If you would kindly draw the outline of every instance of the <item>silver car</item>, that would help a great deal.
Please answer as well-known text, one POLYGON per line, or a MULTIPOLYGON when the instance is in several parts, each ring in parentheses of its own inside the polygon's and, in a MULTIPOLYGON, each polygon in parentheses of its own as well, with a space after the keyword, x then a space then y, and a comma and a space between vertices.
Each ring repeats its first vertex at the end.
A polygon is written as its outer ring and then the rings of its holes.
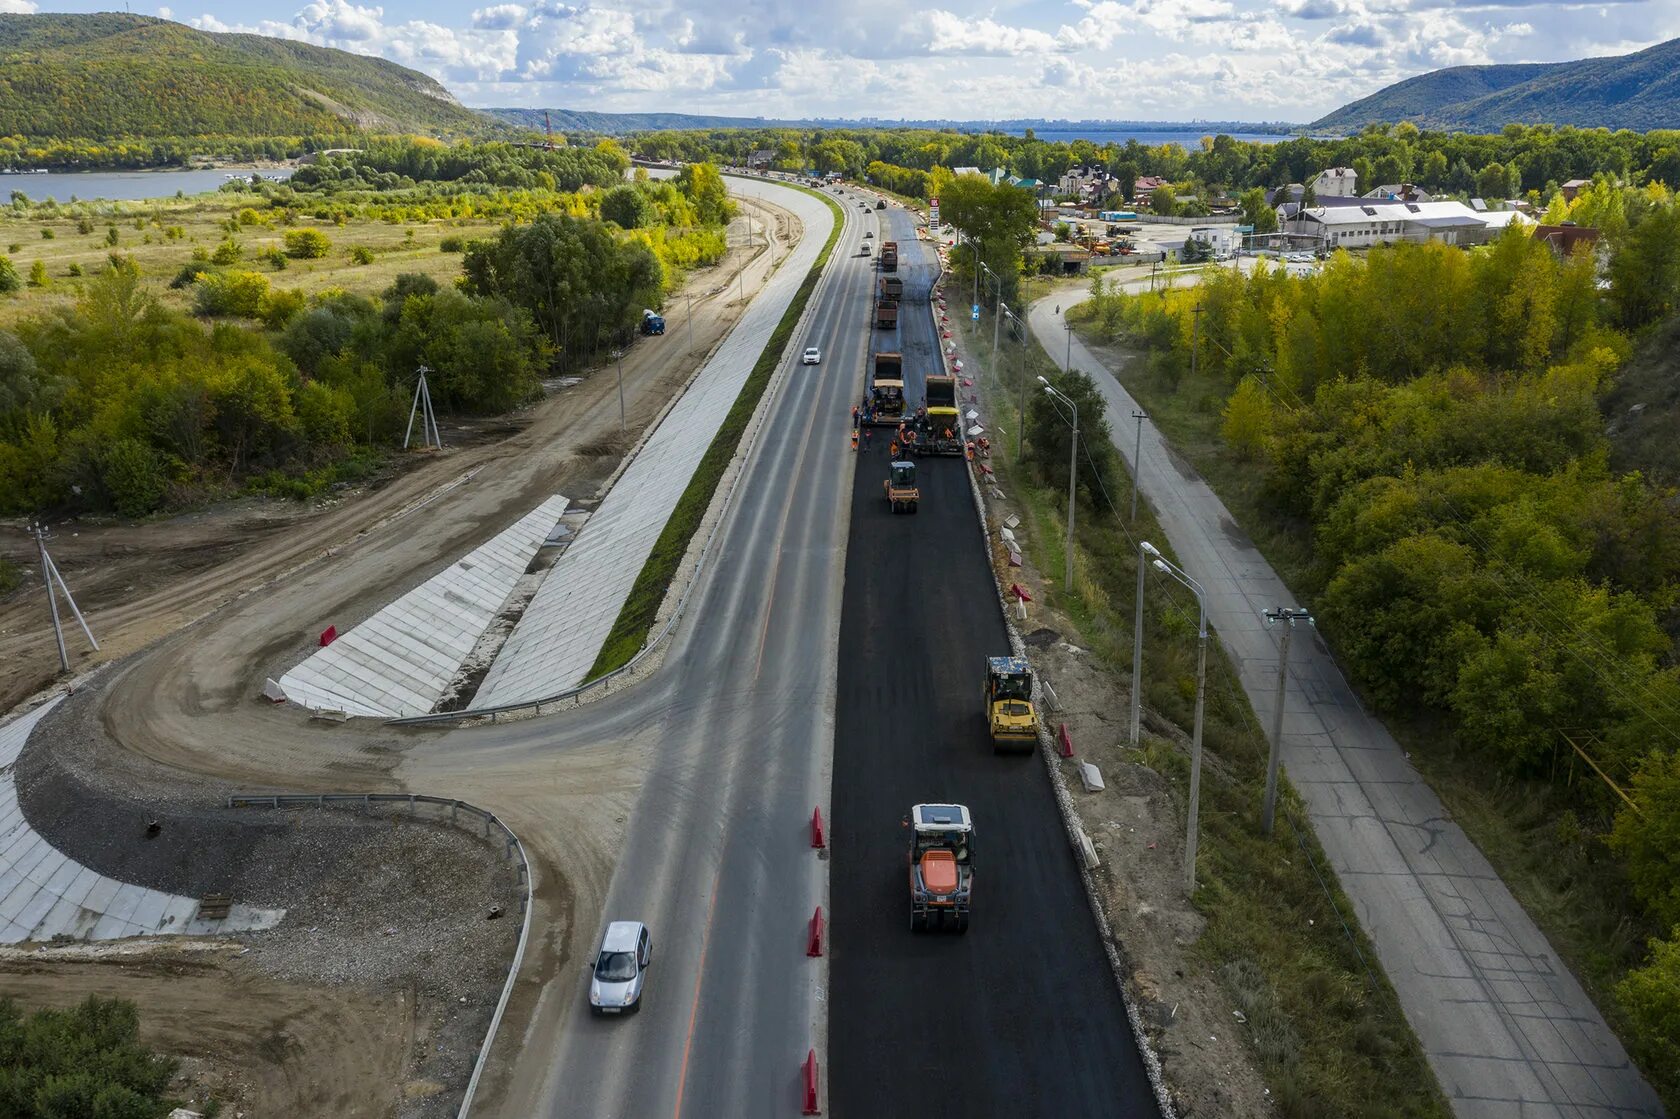
POLYGON ((651 962, 651 941, 647 928, 638 921, 615 921, 607 925, 592 972, 589 999, 592 1013, 596 1015, 634 1012, 640 1008, 644 982, 644 974, 651 962))

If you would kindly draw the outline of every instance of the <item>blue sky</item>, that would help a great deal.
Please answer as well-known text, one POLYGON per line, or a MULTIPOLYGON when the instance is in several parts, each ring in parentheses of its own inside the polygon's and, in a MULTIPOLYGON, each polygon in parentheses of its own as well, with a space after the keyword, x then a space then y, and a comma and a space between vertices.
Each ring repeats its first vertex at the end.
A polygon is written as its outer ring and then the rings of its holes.
MULTIPOLYGON (((1307 120, 1413 73, 1459 64, 1560 60, 1628 52, 1680 35, 1680 4, 1667 0, 1591 4, 1504 0, 1065 0, 992 3, 934 0, 582 0, 576 5, 545 0, 450 4, 433 0, 365 5, 352 0, 176 0, 167 7, 132 7, 213 31, 247 30, 386 57, 433 75, 470 106, 519 105, 626 111, 681 111, 766 116, 1307 120)), ((0 0, 0 12, 108 10, 111 4, 0 0)))

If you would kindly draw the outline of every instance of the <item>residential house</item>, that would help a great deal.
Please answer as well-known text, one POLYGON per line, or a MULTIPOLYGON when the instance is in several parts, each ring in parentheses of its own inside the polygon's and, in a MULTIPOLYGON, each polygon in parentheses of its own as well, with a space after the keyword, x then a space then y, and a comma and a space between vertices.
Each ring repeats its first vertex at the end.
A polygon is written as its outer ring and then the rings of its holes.
POLYGON ((952 168, 952 175, 959 177, 966 174, 979 175, 983 174, 979 168, 974 166, 962 166, 952 168))
POLYGON ((1558 225, 1537 225, 1533 231, 1533 237, 1548 244, 1559 257, 1565 258, 1577 251, 1595 251, 1602 233, 1597 228, 1580 226, 1569 221, 1558 225))
POLYGON ((1569 180, 1562 184, 1560 189, 1566 201, 1572 202, 1580 192, 1591 188, 1593 184, 1591 179, 1577 178, 1569 180))
POLYGON ((1154 190, 1162 186, 1170 185, 1168 180, 1157 176, 1145 176, 1135 180, 1133 200, 1136 205, 1143 206, 1147 205, 1154 190))
POLYGON ((1413 184, 1402 183, 1382 185, 1364 194, 1364 199, 1421 203, 1435 201, 1434 197, 1413 184))
POLYGON ((1358 196, 1356 171, 1345 167, 1337 167, 1321 171, 1315 178, 1312 185, 1314 194, 1317 199, 1323 199, 1329 197, 1354 197, 1358 196))
POLYGON ((772 150, 768 149, 759 149, 751 152, 747 160, 747 168, 758 168, 767 167, 774 163, 777 154, 772 150))

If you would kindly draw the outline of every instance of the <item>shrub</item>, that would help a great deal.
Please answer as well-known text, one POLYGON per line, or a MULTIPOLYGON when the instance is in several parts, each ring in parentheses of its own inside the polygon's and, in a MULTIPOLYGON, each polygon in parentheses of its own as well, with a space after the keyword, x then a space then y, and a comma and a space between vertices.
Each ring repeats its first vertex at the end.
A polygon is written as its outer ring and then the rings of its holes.
POLYGON ((277 271, 285 270, 288 266, 288 258, 283 250, 272 246, 261 254, 261 259, 272 266, 277 271))
POLYGON ((194 308, 197 314, 209 316, 223 316, 232 315, 255 318, 263 313, 269 294, 269 281, 258 273, 240 270, 221 273, 206 273, 199 276, 195 287, 194 308))
POLYGON ((55 239, 55 233, 51 228, 43 227, 40 232, 43 240, 51 240, 55 239))
POLYGON ((83 216, 78 219, 77 224, 77 230, 79 234, 86 235, 93 233, 95 227, 93 221, 88 216, 83 216))
POLYGON ((211 262, 220 265, 231 265, 238 262, 243 254, 242 248, 235 240, 227 239, 220 243, 210 257, 211 262))
POLYGON ((166 490, 166 480, 161 459, 151 447, 133 438, 121 438, 110 445, 100 457, 100 478, 117 512, 125 516, 138 517, 155 511, 162 503, 166 490))
POLYGON ((28 283, 30 287, 43 288, 47 286, 49 282, 45 265, 43 261, 35 260, 31 267, 28 283))
POLYGON ((106 244, 110 246, 116 246, 119 242, 120 237, 118 229, 114 224, 108 227, 106 238, 106 244))
POLYGON ((353 264, 361 266, 373 263, 375 254, 371 248, 361 245, 355 245, 349 251, 349 257, 353 264))
POLYGON ((8 244, 7 252, 13 254, 20 252, 22 247, 21 243, 12 242, 8 244))
POLYGON ((1650 941, 1651 957, 1645 966, 1632 971, 1617 985, 1616 994, 1630 1022, 1630 1047, 1656 1082, 1658 1090, 1670 1095, 1680 1089, 1680 927, 1676 927, 1668 941, 1657 939, 1650 941))
POLYGON ((23 1116, 100 1116, 112 1119, 164 1114, 169 1108, 164 1095, 177 1067, 175 1061, 157 1056, 139 1044, 138 1012, 132 1002, 92 996, 70 1009, 38 1009, 26 1019, 11 999, 0 1000, 0 1032, 9 1042, 0 1053, 0 1081, 7 1086, 8 1114, 23 1116))
POLYGON ((189 286, 197 282, 198 278, 210 270, 206 266, 196 263, 188 263, 182 267, 168 286, 173 290, 178 290, 189 286))
POLYGON ((23 285, 14 265, 9 257, 0 257, 0 294, 8 294, 16 292, 21 289, 23 285))
POLYGON ((286 255, 298 259, 317 259, 326 257, 331 249, 331 241, 324 233, 314 229, 288 230, 283 236, 286 255))
POLYGON ((443 238, 440 243, 440 251, 447 253, 460 253, 464 251, 465 244, 463 238, 458 235, 451 235, 443 238))
POLYGON ((84 276, 83 266, 79 263, 72 263, 68 266, 67 273, 68 277, 77 278, 84 276))

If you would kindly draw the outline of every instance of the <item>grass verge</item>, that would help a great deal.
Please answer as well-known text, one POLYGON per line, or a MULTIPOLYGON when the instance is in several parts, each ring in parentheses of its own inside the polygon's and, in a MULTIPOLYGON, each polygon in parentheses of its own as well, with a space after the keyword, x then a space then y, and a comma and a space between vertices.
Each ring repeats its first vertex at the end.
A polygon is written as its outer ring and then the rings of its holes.
POLYGON ((724 474, 788 344, 827 263, 845 220, 837 203, 816 191, 795 187, 823 200, 835 216, 831 233, 772 334, 678 502, 636 580, 587 678, 591 681, 628 663, 643 647, 676 572, 724 474))
MULTIPOLYGON (((1189 954, 1217 980, 1245 1016, 1244 1039, 1284 1119, 1447 1119, 1450 1113, 1426 1058, 1328 865, 1295 792, 1284 782, 1280 826, 1267 838, 1258 829, 1268 743, 1229 663, 1216 645, 1210 651, 1205 724, 1198 886, 1193 902, 1207 924, 1189 954)), ((1164 544, 1164 535, 1145 506, 1132 526, 1106 505, 1077 519, 1074 591, 1070 595, 1057 580, 1043 587, 1048 604, 1068 618, 1084 646, 1113 674, 1130 674, 1136 538, 1164 544)), ((1157 714, 1184 728, 1193 720, 1196 619, 1193 600, 1164 579, 1152 579, 1145 600, 1145 701, 1157 714)), ((1000 438, 993 463, 1001 488, 1026 510, 1020 530, 1029 563, 1039 572, 1059 572, 1064 564, 1065 496, 1041 484, 1007 452, 1014 439, 1000 438)), ((1141 762, 1168 779, 1182 815, 1188 802, 1189 758, 1176 741, 1146 734, 1141 762)), ((1009 352, 1005 380, 990 390, 995 414, 1012 417, 1019 377, 1052 376, 1059 367, 1035 344, 1019 374, 1017 355, 1009 352)), ((990 332, 958 325, 979 370, 991 369, 990 332)))
MULTIPOLYGON (((1637 1058, 1642 1050, 1615 993, 1616 983, 1645 961, 1644 942, 1657 932, 1634 902, 1624 873, 1605 845, 1610 819, 1578 817, 1582 802, 1567 787, 1545 779, 1506 775, 1503 763, 1459 739, 1448 722, 1426 713, 1383 711, 1382 720, 1409 754, 1411 761, 1569 967, 1614 1032, 1637 1058)), ((1323 590, 1330 573, 1313 560, 1312 529, 1306 521, 1281 518, 1262 503, 1260 474, 1226 447, 1220 435, 1223 400, 1193 390, 1182 393, 1152 370, 1146 355, 1100 340, 1091 329, 1089 305, 1070 314, 1086 345, 1105 360, 1172 444, 1204 478, 1236 520, 1304 604, 1323 590)), ((1569 781, 1595 779, 1583 769, 1569 781)))

